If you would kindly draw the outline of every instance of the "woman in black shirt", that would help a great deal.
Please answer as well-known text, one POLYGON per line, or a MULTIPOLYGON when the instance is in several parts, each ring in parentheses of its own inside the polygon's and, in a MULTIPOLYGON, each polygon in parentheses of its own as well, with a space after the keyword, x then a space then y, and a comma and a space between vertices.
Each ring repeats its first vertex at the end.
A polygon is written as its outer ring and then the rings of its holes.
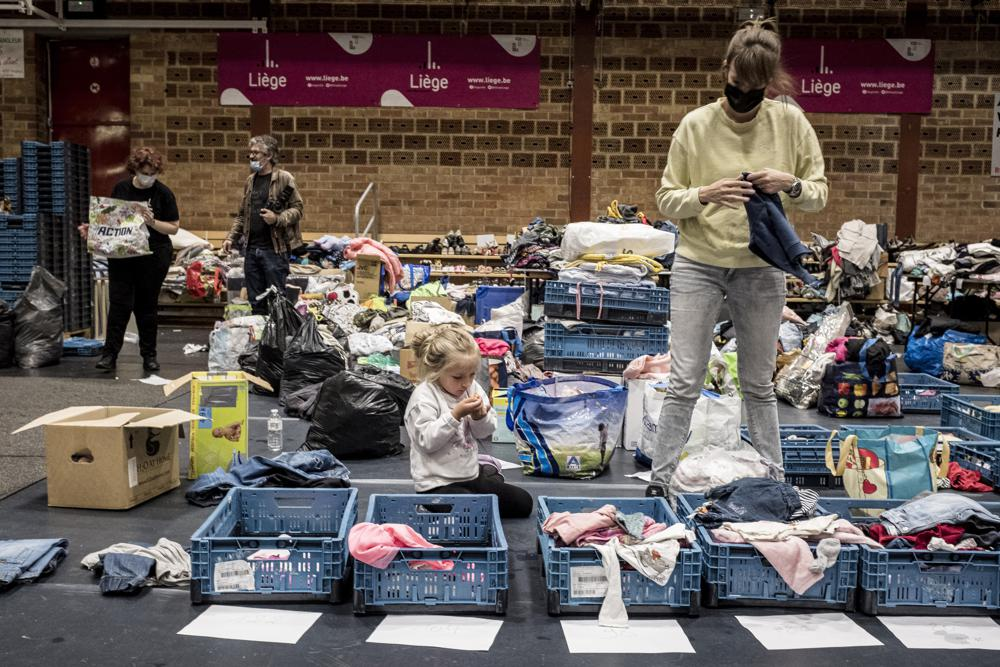
POLYGON ((156 178, 163 170, 162 157, 151 148, 143 147, 135 150, 125 165, 131 176, 114 186, 112 197, 117 199, 147 202, 153 214, 147 221, 151 254, 138 257, 108 259, 109 289, 109 305, 107 331, 103 355, 96 367, 101 370, 109 371, 115 369, 117 357, 121 349, 130 315, 134 313, 139 335, 139 348, 144 370, 153 372, 160 369, 156 354, 158 296, 172 260, 172 247, 169 236, 176 234, 179 228, 179 214, 175 198, 171 190, 156 178))

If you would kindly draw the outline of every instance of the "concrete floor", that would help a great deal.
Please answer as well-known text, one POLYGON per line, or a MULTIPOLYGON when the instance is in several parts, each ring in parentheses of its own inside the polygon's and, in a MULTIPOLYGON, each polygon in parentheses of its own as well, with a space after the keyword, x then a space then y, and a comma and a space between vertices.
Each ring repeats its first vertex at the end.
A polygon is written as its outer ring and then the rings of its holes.
MULTIPOLYGON (((574 667, 582 664, 609 667, 634 663, 634 656, 616 655, 573 656, 568 652, 558 619, 547 617, 535 545, 535 518, 504 521, 512 572, 509 611, 492 650, 488 654, 370 644, 364 641, 382 620, 380 616, 354 617, 350 604, 281 604, 282 609, 324 612, 320 619, 295 646, 177 636, 176 632, 205 610, 191 605, 187 590, 150 589, 133 598, 101 597, 94 576, 77 566, 81 556, 120 541, 150 543, 163 536, 183 544, 213 510, 190 505, 183 499, 187 481, 178 489, 128 511, 116 512, 48 508, 45 481, 39 481, 0 501, 0 538, 64 537, 70 540, 69 557, 54 575, 34 585, 17 586, 0 594, 0 665, 9 666, 48 664, 314 664, 399 666, 476 664, 508 666, 517 663, 574 667)), ((704 665, 839 665, 936 666, 946 663, 996 664, 995 654, 969 651, 907 650, 874 618, 851 612, 848 616, 883 643, 880 647, 812 650, 768 651, 734 619, 736 614, 775 614, 781 609, 703 609, 700 618, 676 617, 697 653, 651 656, 651 664, 704 665)), ((127 403, 189 408, 187 393, 165 400, 159 390, 131 382, 142 370, 123 353, 117 379, 92 372, 93 359, 70 359, 51 369, 0 372, 0 383, 7 387, 9 378, 30 376, 39 379, 33 391, 30 383, 18 383, 19 418, 36 416, 57 406, 127 399, 121 390, 101 390, 102 384, 136 391, 127 403)), ((607 474, 587 482, 507 476, 534 494, 609 497, 641 496, 645 485, 623 475, 638 470, 629 453, 619 450, 607 474)), ((390 459, 349 462, 354 486, 359 489, 359 516, 363 516, 371 493, 411 493, 407 454, 390 459)), ((205 366, 205 354, 186 357, 179 351, 185 342, 206 342, 206 331, 165 331, 161 348, 162 376, 172 378, 205 366)), ((252 395, 250 428, 251 454, 265 454, 266 416, 277 400, 252 395)), ((815 423, 835 427, 836 421, 780 404, 782 423, 815 423)), ((292 449, 303 441, 309 424, 296 420, 285 420, 286 449, 292 449)), ((914 415, 897 424, 936 424, 938 415, 914 415)), ((512 445, 494 446, 494 455, 507 460, 517 460, 512 445)), ((0 453, 13 446, 35 446, 2 434, 0 453)), ((1 400, 11 403, 10 391, 1 400)))

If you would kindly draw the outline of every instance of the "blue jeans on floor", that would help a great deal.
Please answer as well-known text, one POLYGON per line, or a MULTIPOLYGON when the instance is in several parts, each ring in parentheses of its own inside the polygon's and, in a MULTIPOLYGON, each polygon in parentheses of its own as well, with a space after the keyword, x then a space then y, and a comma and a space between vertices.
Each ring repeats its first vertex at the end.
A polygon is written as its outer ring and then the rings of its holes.
POLYGON ((784 273, 774 267, 728 268, 706 265, 678 255, 672 268, 670 302, 671 333, 670 338, 671 372, 657 431, 657 445, 653 453, 652 482, 668 486, 676 468, 688 437, 693 409, 702 389, 711 350, 713 333, 724 298, 735 328, 738 345, 737 357, 739 381, 753 445, 761 455, 780 467, 782 463, 776 398, 772 381, 775 365, 778 333, 786 293, 784 273))
POLYGON ((273 284, 283 296, 287 278, 289 273, 289 258, 275 253, 272 248, 251 247, 246 250, 244 266, 245 280, 248 298, 253 314, 260 315, 268 315, 266 300, 257 301, 257 297, 262 294, 273 284))
POLYGON ((26 539, 24 540, 0 540, 0 589, 16 580, 33 580, 44 574, 52 572, 65 557, 68 539, 26 539))

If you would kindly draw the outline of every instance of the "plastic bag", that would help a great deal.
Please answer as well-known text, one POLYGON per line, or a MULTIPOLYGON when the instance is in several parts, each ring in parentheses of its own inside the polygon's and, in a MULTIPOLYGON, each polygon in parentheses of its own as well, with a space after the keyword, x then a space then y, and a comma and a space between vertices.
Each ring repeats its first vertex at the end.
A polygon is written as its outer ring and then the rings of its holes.
POLYGON ((292 303, 282 295, 274 295, 269 308, 269 318, 263 332, 259 349, 257 367, 255 375, 270 384, 275 389, 270 392, 253 384, 253 392, 274 396, 278 394, 283 371, 284 357, 289 339, 301 327, 302 317, 296 312, 292 303))
POLYGON ((63 353, 63 299, 66 292, 66 285, 42 267, 37 266, 33 269, 28 287, 15 306, 14 339, 14 354, 17 365, 22 368, 35 368, 58 363, 63 353))
POLYGON ((148 205, 143 202, 135 202, 102 197, 91 197, 89 212, 88 249, 93 254, 110 258, 136 257, 151 254, 148 228, 145 222, 147 216, 152 214, 148 205))
POLYGON ((286 349, 281 382, 279 405, 286 406, 289 395, 309 385, 320 383, 344 370, 347 365, 346 355, 343 350, 326 345, 322 339, 315 318, 308 316, 286 349))
POLYGON ((15 315, 14 311, 9 309, 7 305, 4 301, 0 300, 0 368, 6 368, 13 364, 14 357, 15 335, 15 315))
POLYGON ((288 394, 285 398, 285 402, 284 411, 287 416, 303 419, 312 419, 314 412, 317 399, 323 383, 319 382, 314 384, 308 385, 288 394))
POLYGON ((208 370, 213 372, 236 371, 240 370, 239 357, 247 351, 254 341, 253 329, 249 327, 223 326, 217 326, 209 335, 208 370))
POLYGON ((829 308, 821 317, 817 329, 804 345, 801 353, 780 369, 775 380, 776 395, 799 409, 807 409, 815 405, 819 395, 821 382, 826 366, 835 360, 835 355, 825 351, 828 344, 835 338, 844 336, 853 316, 851 306, 845 303, 840 306, 829 308))
POLYGON ((942 336, 936 337, 925 333, 931 325, 926 322, 912 332, 907 342, 904 357, 905 365, 912 372, 929 374, 939 378, 943 372, 943 366, 944 348, 946 343, 984 344, 988 341, 984 335, 967 333, 951 329, 947 330, 942 336))
POLYGON ((626 407, 627 393, 619 384, 603 378, 580 375, 530 381, 516 385, 510 391, 506 422, 515 435, 515 443, 524 474, 583 479, 593 478, 602 473, 610 461, 621 434, 626 407))
POLYGON ((381 335, 361 332, 352 334, 348 337, 350 353, 355 356, 367 356, 378 353, 389 353, 395 348, 389 339, 381 335))
POLYGON ((751 477, 769 478, 777 471, 760 454, 748 446, 741 450, 724 449, 710 446, 698 452, 684 458, 680 461, 670 482, 671 491, 675 494, 684 493, 704 493, 710 489, 742 478, 751 477))
POLYGON ((1000 347, 986 344, 965 344, 948 342, 944 346, 942 379, 951 382, 962 384, 984 385, 983 376, 996 369, 1000 368, 1000 347))
POLYGON ((801 349, 803 340, 801 331, 797 325, 791 322, 781 322, 778 335, 782 350, 786 353, 794 350, 801 349))
POLYGON ((653 258, 674 253, 675 235, 667 231, 661 231, 647 225, 636 224, 622 225, 612 225, 590 222, 576 222, 566 226, 561 246, 563 259, 569 263, 586 254, 635 254, 653 258))
POLYGON ((327 449, 340 459, 355 459, 374 458, 396 455, 404 450, 400 440, 400 431, 406 406, 413 391, 413 385, 399 375, 362 366, 355 371, 344 371, 324 381, 316 401, 311 425, 304 445, 306 449, 327 449))

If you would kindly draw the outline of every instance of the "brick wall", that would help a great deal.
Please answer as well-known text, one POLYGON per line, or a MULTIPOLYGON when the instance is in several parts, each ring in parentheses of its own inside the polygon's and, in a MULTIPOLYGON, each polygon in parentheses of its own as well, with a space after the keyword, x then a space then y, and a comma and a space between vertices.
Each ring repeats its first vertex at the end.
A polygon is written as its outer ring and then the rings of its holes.
MULTIPOLYGON (((349 230, 355 201, 370 180, 380 183, 384 231, 426 233, 461 227, 465 233, 514 231, 538 214, 558 223, 568 222, 572 17, 568 3, 525 3, 514 0, 491 0, 487 3, 427 2, 336 3, 331 2, 272 2, 272 31, 297 31, 475 34, 532 33, 542 38, 541 104, 537 110, 378 109, 289 107, 271 109, 271 130, 283 144, 282 163, 297 176, 306 201, 306 230, 349 230)), ((683 1, 607 0, 597 47, 592 209, 595 216, 614 198, 638 204, 650 215, 673 129, 686 112, 721 95, 720 56, 734 25, 731 0, 683 1)), ((923 122, 918 231, 922 240, 1000 236, 1000 182, 989 176, 992 91, 1000 90, 1000 1, 990 0, 977 18, 961 0, 930 2, 929 30, 937 51, 934 110, 923 122)), ((249 111, 217 104, 214 33, 132 33, 133 141, 163 147, 169 160, 165 181, 177 192, 186 225, 197 228, 227 228, 244 177, 249 111)), ((897 116, 810 114, 826 158, 832 196, 825 212, 797 216, 798 229, 831 235, 847 219, 893 223, 896 192, 897 116)), ((893 37, 903 35, 903 2, 894 0, 784 0, 778 3, 782 34, 797 37, 893 37)), ((0 148, 10 155, 19 139, 42 137, 45 126, 37 117, 44 102, 29 49, 29 73, 23 81, 0 80, 0 112, 4 117, 0 148)), ((247 18, 247 2, 113 2, 108 4, 114 17, 247 18)))

